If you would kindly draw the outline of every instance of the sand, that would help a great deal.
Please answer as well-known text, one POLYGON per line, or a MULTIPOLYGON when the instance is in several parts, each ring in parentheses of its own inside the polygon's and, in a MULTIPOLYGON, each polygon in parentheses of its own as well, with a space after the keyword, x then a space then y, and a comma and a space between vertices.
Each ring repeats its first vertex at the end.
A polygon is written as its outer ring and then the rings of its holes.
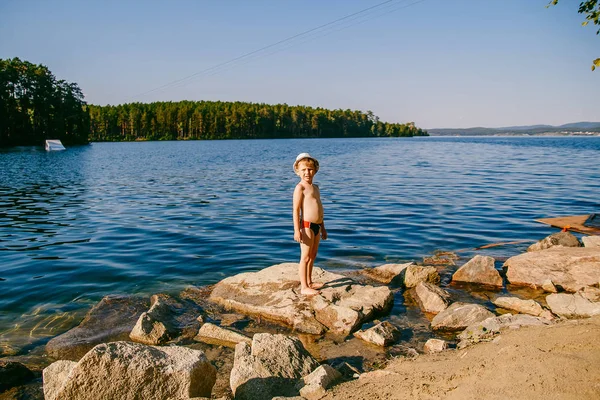
POLYGON ((363 374, 360 379, 340 384, 329 390, 325 399, 525 399, 600 399, 600 315, 589 319, 564 321, 551 326, 529 327, 504 332, 492 342, 481 343, 461 350, 448 350, 438 354, 421 355, 414 359, 399 358, 391 361, 385 369, 363 374))

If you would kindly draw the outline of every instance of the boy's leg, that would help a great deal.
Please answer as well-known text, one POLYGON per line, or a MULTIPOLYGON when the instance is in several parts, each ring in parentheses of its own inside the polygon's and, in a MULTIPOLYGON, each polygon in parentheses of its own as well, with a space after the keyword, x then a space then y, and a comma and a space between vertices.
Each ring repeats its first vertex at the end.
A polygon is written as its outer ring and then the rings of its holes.
POLYGON ((314 289, 317 289, 323 286, 321 283, 313 283, 312 278, 312 272, 314 264, 317 254, 320 241, 320 234, 314 235, 313 233, 313 244, 310 249, 309 259, 309 263, 307 266, 307 282, 308 286, 314 289))
MULTIPOLYGON (((318 294, 319 292, 309 287, 310 280, 306 278, 310 276, 308 273, 308 268, 312 263, 311 259, 312 249, 314 245, 314 236, 313 232, 309 229, 303 228, 302 235, 302 243, 300 243, 301 253, 299 265, 299 275, 301 286, 301 294, 310 295, 318 294)), ((312 265, 311 268, 312 271, 312 265)))

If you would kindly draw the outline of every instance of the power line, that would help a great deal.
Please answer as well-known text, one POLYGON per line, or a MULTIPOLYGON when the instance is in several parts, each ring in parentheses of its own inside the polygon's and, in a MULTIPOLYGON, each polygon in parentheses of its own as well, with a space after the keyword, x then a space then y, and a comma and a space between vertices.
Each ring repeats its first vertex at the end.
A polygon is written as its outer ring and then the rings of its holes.
POLYGON ((387 0, 380 3, 345 16, 316 27, 294 35, 258 49, 205 69, 185 77, 170 82, 163 85, 147 91, 127 98, 128 99, 144 96, 157 91, 183 86, 191 79, 200 75, 206 75, 211 76, 238 65, 246 63, 258 56, 269 56, 289 48, 299 43, 289 44, 291 42, 300 38, 305 38, 301 43, 305 43, 348 28, 355 25, 365 22, 416 4, 426 0, 418 0, 383 13, 381 11, 392 8, 398 5, 398 0, 387 0), (289 45, 266 54, 258 54, 288 42, 289 45), (345 26, 335 30, 335 25, 341 22, 351 22, 345 26), (374 11, 380 13, 373 17, 361 19, 374 11), (358 22, 351 23, 354 20, 358 20, 358 22), (314 34, 317 36, 309 37, 314 34))

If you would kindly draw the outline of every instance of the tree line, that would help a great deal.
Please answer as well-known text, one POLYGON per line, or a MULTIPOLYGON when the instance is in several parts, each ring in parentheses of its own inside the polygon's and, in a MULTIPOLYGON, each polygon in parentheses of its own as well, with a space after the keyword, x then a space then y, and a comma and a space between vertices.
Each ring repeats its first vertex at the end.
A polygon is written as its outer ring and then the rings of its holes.
POLYGON ((46 66, 33 64, 15 57, 11 59, 0 59, 0 146, 31 145, 42 145, 46 139, 59 139, 66 144, 79 144, 88 143, 88 136, 90 131, 89 116, 83 94, 77 84, 57 79, 46 66))
POLYGON ((0 146, 31 145, 42 145, 46 139, 60 139, 65 145, 82 144, 92 141, 182 140, 243 139, 269 138, 392 137, 426 136, 427 132, 416 127, 412 122, 404 124, 382 122, 370 111, 337 110, 280 104, 275 105, 241 102, 195 101, 136 103, 100 106, 87 104, 81 90, 76 84, 57 79, 45 65, 39 65, 13 58, 0 61, 0 146))
POLYGON ((269 138, 372 137, 390 136, 395 137, 424 136, 428 134, 413 123, 402 124, 381 122, 373 113, 348 110, 332 110, 283 104, 272 105, 242 102, 196 101, 181 101, 175 102, 132 103, 115 106, 103 106, 89 105, 90 125, 90 141, 176 140, 248 139, 269 138))

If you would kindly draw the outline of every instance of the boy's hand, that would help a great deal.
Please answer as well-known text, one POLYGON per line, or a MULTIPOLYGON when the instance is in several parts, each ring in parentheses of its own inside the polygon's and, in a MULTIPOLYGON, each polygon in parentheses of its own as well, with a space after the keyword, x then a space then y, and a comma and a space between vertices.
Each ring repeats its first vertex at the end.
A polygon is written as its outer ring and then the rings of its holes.
POLYGON ((295 231, 294 234, 294 240, 297 242, 302 243, 302 235, 300 231, 295 231))
POLYGON ((321 236, 322 240, 327 240, 328 234, 327 236, 327 232, 324 226, 323 226, 321 230, 321 236))

